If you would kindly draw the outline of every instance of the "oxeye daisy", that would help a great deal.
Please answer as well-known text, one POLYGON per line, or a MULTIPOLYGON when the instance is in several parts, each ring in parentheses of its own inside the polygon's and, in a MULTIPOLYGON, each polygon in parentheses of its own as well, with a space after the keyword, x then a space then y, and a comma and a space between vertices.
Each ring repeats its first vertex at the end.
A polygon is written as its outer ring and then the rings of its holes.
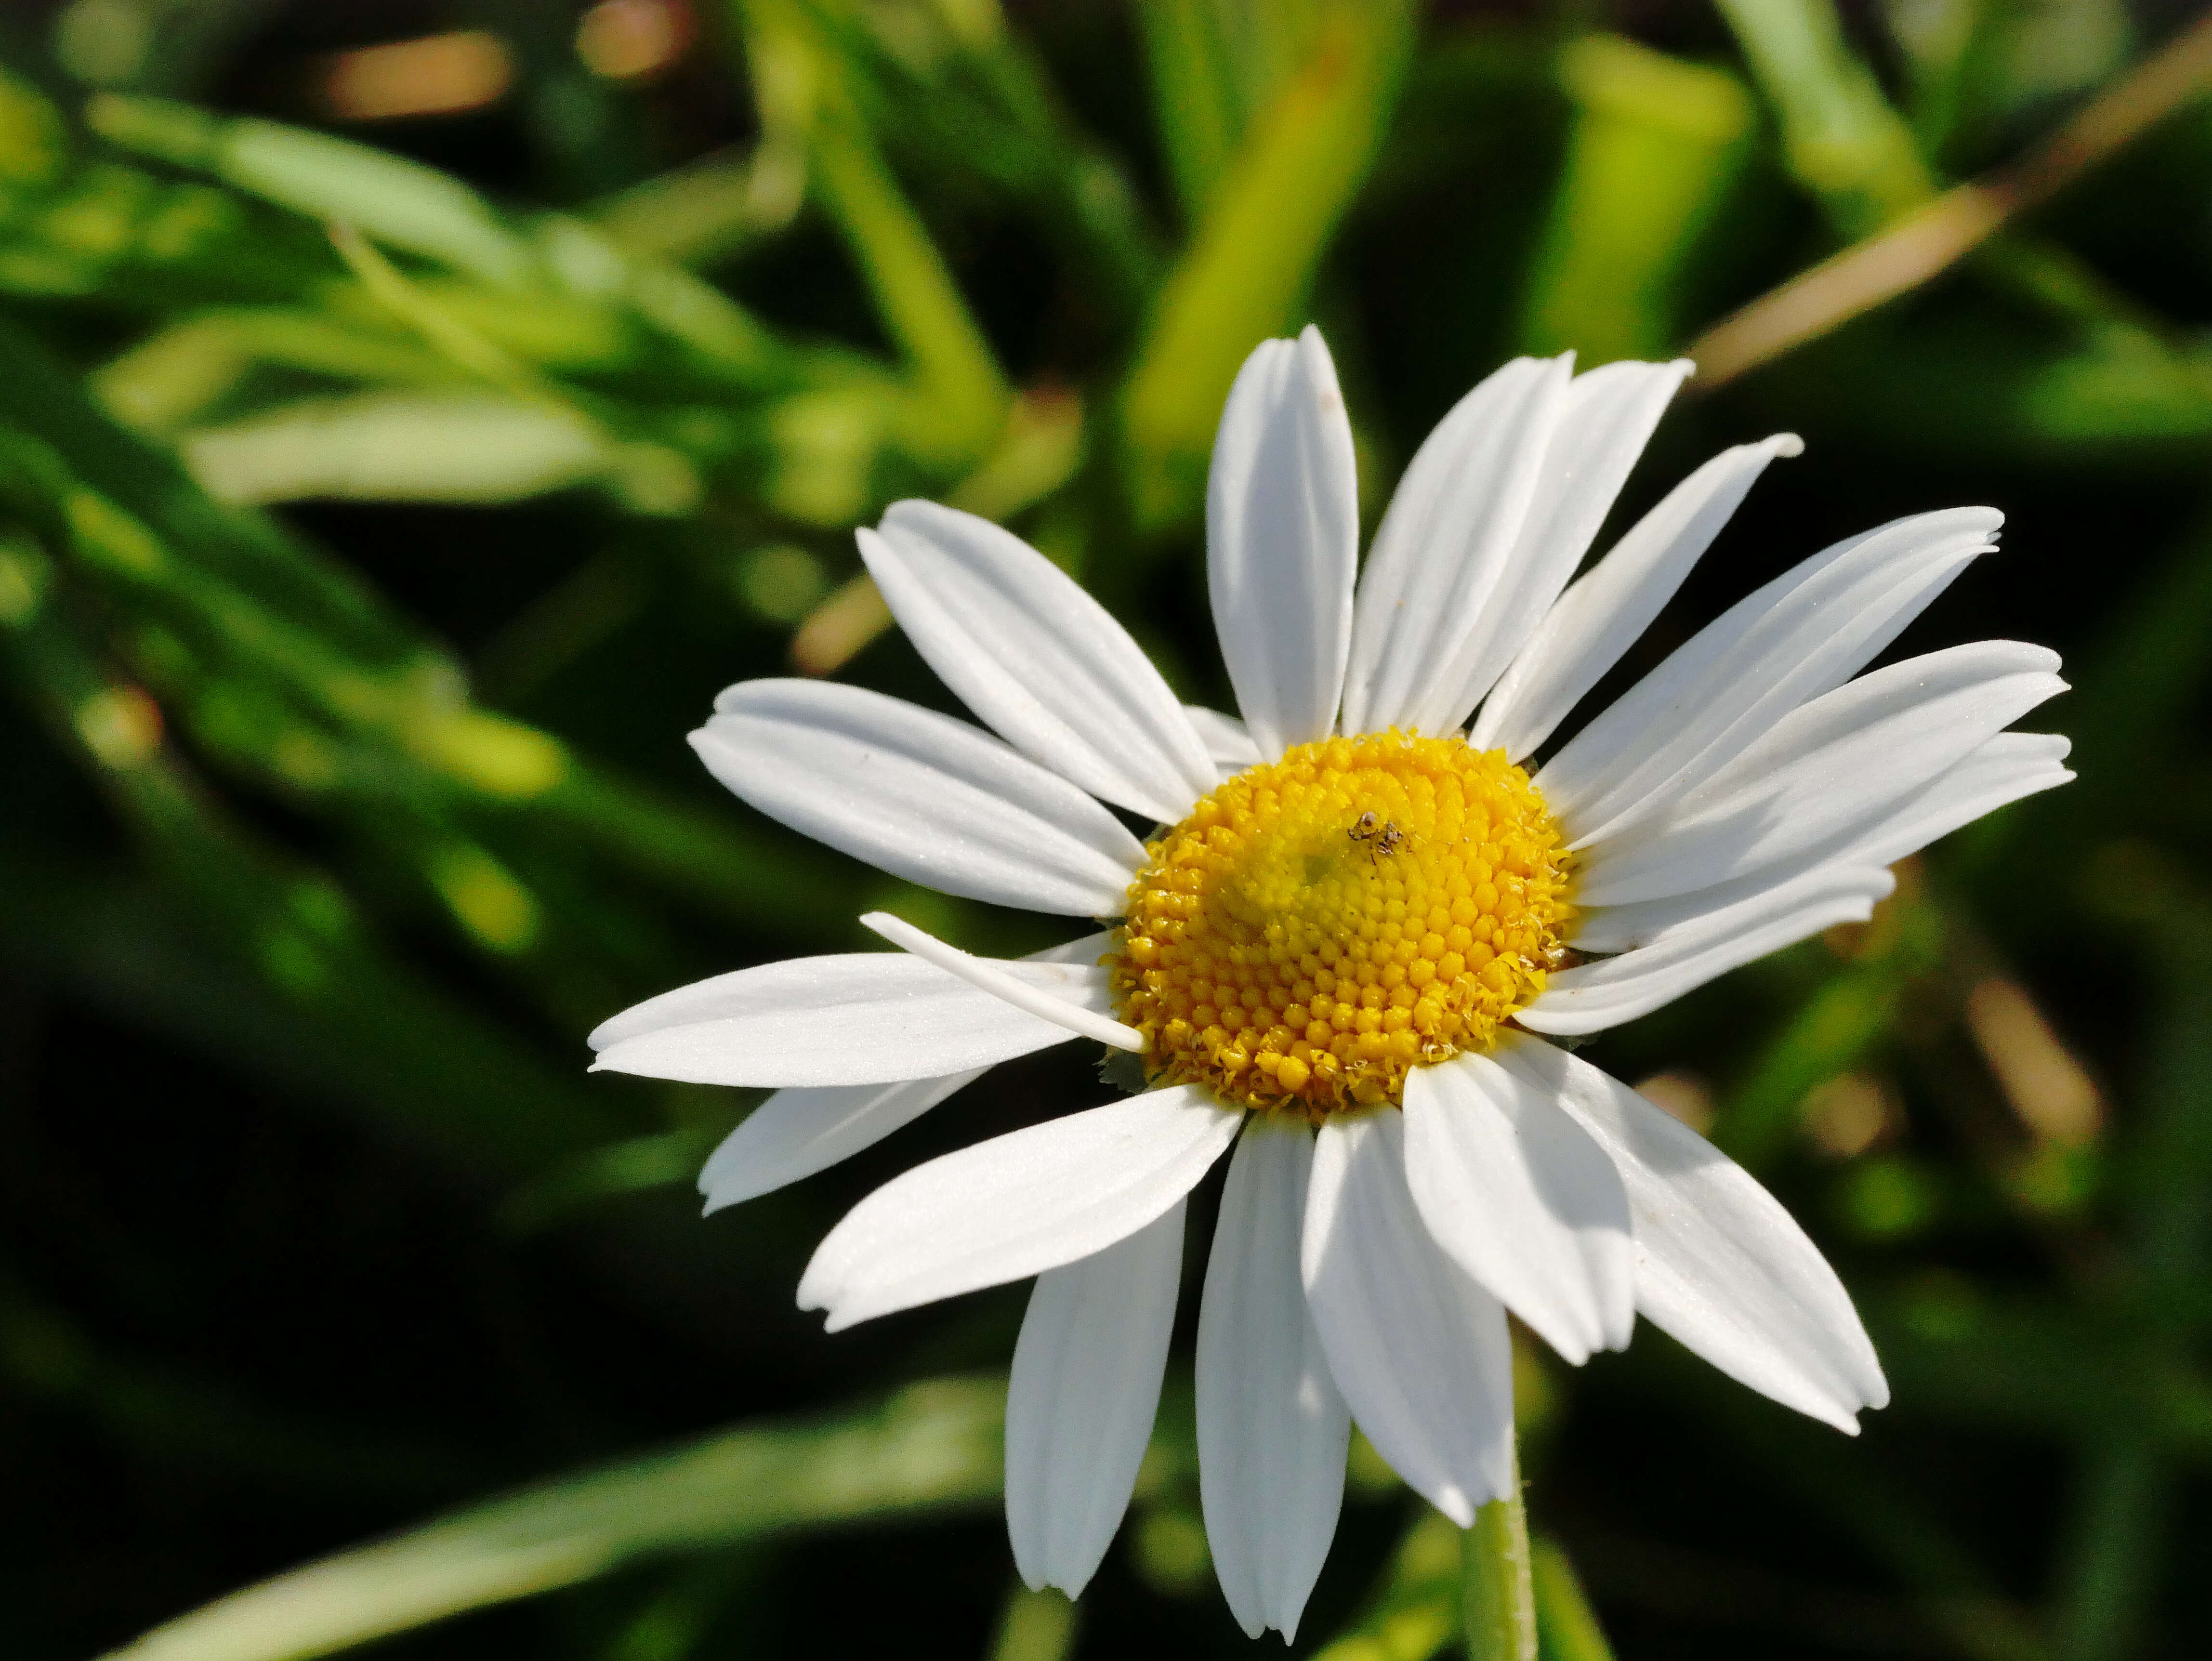
POLYGON ((1176 1303, 1187 1195, 1219 1159, 1230 1162, 1201 1289, 1195 1355, 1201 1504, 1219 1585, 1246 1631, 1293 1634, 1335 1529, 1352 1422, 1418 1493, 1462 1526, 1512 1482, 1510 1311, 1571 1363, 1627 1343, 1638 1313, 1750 1388, 1846 1431, 1887 1397, 1882 1372, 1844 1287, 1777 1201, 1697 1133, 1551 1039, 1599 1032, 1830 924, 1868 917, 1902 856, 1999 805, 2066 781, 2064 739, 2002 730, 2063 686, 2048 650, 1989 641, 1859 672, 1996 538, 1999 514, 1968 508, 1898 520, 1818 553, 1737 604, 1554 748, 1548 742, 1673 594, 1768 462, 1801 448, 1790 435, 1725 451, 1687 478, 1577 577, 1624 480, 1689 365, 1516 360, 1468 392, 1416 453, 1359 569, 1353 446, 1328 350, 1314 330, 1255 350, 1230 393, 1212 459, 1206 509, 1211 605, 1242 719, 1182 705, 1134 642, 1076 583, 1006 530, 939 505, 904 501, 858 537, 868 569, 921 655, 992 732, 853 686, 772 678, 732 686, 691 742, 716 778, 761 812, 896 875, 975 900, 1093 920, 1100 930, 1022 962, 979 959, 883 914, 862 920, 901 950, 781 961, 666 993, 592 1033, 599 1068, 775 1090, 709 1159, 700 1181, 712 1211, 811 1174, 889 1135, 1000 1061, 1080 1037, 1124 1052, 1142 1090, 923 1163, 865 1198, 821 1243, 799 1290, 830 1328, 1034 1275, 1006 1403, 1006 1519, 1024 1579, 1080 1591, 1125 1511, 1155 1413, 1176 1303), (1142 842, 1106 804, 1158 827, 1142 842))

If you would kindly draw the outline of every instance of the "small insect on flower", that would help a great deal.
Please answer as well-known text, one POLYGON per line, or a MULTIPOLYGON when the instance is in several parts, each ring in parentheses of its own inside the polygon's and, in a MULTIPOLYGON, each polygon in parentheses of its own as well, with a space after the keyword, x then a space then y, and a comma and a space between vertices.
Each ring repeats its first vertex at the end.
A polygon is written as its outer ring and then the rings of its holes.
POLYGON ((1357 824, 1346 833, 1351 840, 1366 844, 1372 865, 1378 855, 1394 855, 1405 839, 1395 821, 1385 821, 1377 828, 1376 816, 1372 811, 1364 812, 1357 824))

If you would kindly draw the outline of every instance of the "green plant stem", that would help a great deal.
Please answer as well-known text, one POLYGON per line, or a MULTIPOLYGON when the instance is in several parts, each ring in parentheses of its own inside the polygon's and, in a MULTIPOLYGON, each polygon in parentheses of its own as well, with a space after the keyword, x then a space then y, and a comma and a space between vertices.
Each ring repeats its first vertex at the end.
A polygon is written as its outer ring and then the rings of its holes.
POLYGON ((1468 1661, 1536 1661, 1538 1642, 1530 1544, 1516 1450, 1510 1467, 1508 1494, 1478 1509, 1473 1527, 1462 1535, 1462 1584, 1468 1661))

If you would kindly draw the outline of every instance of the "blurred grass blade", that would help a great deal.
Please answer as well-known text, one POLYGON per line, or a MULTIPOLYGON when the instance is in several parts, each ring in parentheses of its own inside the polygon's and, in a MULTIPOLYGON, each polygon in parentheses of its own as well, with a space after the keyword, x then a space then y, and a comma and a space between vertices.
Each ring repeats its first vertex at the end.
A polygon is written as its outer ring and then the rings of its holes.
MULTIPOLYGON (((1001 523, 1056 490, 1073 476, 1084 453, 1084 406, 1073 394, 1027 393, 1015 400, 1000 442, 990 457, 945 498, 951 506, 1001 523)), ((848 580, 810 611, 793 637, 789 654, 793 666, 810 677, 833 674, 893 624, 893 617, 871 577, 864 571, 848 580)))
POLYGON ((910 362, 922 405, 906 435, 909 449, 943 465, 972 462, 996 439, 1011 396, 988 343, 927 228, 891 173, 854 94, 851 71, 834 32, 814 26, 799 0, 732 0, 753 65, 766 125, 804 121, 814 163, 814 185, 850 247, 888 332, 910 362))
MULTIPOLYGON (((1790 279, 1717 326, 1690 350, 1705 368, 1703 384, 1716 385, 1926 283, 2148 129, 2212 90, 2212 17, 2189 27, 2015 161, 1978 180, 1954 187, 1880 232, 1881 219, 1859 228, 1866 240, 1790 279)), ((2159 362, 2155 337, 2148 338, 2153 351, 2130 353, 2130 379, 2153 380, 2178 366, 2159 362)), ((1849 228, 1853 216, 1845 210, 1838 216, 1849 228)))
MULTIPOLYGON (((103 566, 109 581, 128 581, 206 641, 216 659, 270 706, 244 728, 268 777, 293 788, 313 784, 284 753, 312 712, 353 743, 371 742, 381 762, 454 805, 531 801, 569 836, 723 911, 779 931, 799 928, 845 910, 831 863, 757 834, 750 835, 574 757, 551 736, 470 704, 461 666, 366 588, 349 569, 296 540, 270 518, 208 497, 172 459, 112 424, 33 338, 0 324, 0 370, 17 392, 12 415, 71 475, 41 486, 62 496, 47 509, 58 516, 73 502, 78 520, 65 534, 126 551, 103 566)), ((242 690, 228 677, 195 672, 184 689, 214 715, 242 690)), ((363 806, 368 826, 381 832, 393 819, 382 796, 363 806)))
POLYGON ((889 331, 908 356, 927 408, 906 435, 910 449, 951 463, 970 460, 985 453, 1003 424, 1009 393, 993 355, 923 224, 906 200, 872 141, 857 123, 825 121, 817 135, 815 153, 821 190, 855 253, 889 331))
MULTIPOLYGON (((217 118, 182 105, 102 94, 87 106, 87 122, 113 144, 211 176, 320 225, 346 224, 381 246, 433 260, 453 271, 457 291, 438 293, 437 307, 526 359, 549 365, 585 356, 604 368, 635 354, 635 322, 681 346, 694 368, 750 387, 787 383, 791 369, 781 345, 732 299, 672 263, 625 253, 600 231, 574 218, 549 214, 520 228, 462 181, 428 166, 356 143, 255 119, 217 118), (530 293, 528 305, 515 304, 518 289, 530 293)), ((199 199, 177 203, 167 214, 147 213, 139 252, 160 271, 190 246, 204 277, 219 273, 239 286, 233 299, 265 300, 270 280, 282 277, 292 296, 343 309, 345 297, 315 293, 328 272, 310 258, 272 263, 267 225, 245 226, 234 202, 198 186, 199 199)), ((112 192, 126 182, 140 195, 167 187, 109 165, 82 170, 112 192)))
POLYGON ((1202 218, 1237 149, 1245 113, 1222 27, 1224 7, 1210 0, 1140 0, 1135 10, 1142 32, 1156 119, 1186 222, 1194 224, 1202 218))
POLYGON ((975 472, 961 481, 945 498, 951 506, 1001 522, 1043 500, 1073 478, 1083 459, 1085 439, 1085 411, 1080 396, 1065 391, 1041 390, 1023 393, 1011 410, 1000 444, 975 472))
POLYGON ((893 616, 872 576, 862 571, 842 584, 808 615, 793 637, 789 655, 793 666, 804 675, 823 678, 835 673, 893 626, 893 616))
MULTIPOLYGON (((425 496, 424 500, 501 500, 538 492, 602 473, 617 484, 619 497, 635 510, 660 514, 684 514, 697 505, 703 486, 687 459, 664 446, 620 446, 575 396, 515 358, 467 320, 412 282, 352 226, 337 222, 329 228, 332 242, 369 294, 443 356, 545 417, 524 435, 511 430, 523 410, 507 411, 507 443, 492 455, 492 484, 507 495, 425 496), (582 472, 577 453, 580 440, 588 443, 595 466, 582 472)), ((391 469, 381 483, 385 490, 404 490, 411 472, 433 489, 465 488, 471 479, 456 479, 423 445, 397 441, 387 427, 378 453, 391 469)), ((465 453, 473 447, 465 436, 450 435, 465 453)), ((577 237, 593 234, 572 225, 577 237)))
POLYGON ((1157 281, 1162 256, 1135 183, 1118 156, 1079 126, 1028 44, 1008 27, 999 0, 961 0, 939 8, 1011 130, 1006 149, 1022 159, 1024 192, 1046 215, 1081 278, 1111 300, 1115 312, 1135 316, 1157 281))
POLYGON ((272 521, 247 510, 218 503, 196 489, 173 457, 123 431, 89 402, 78 381, 31 336, 13 323, 0 323, 0 373, 18 394, 9 406, 9 421, 52 448, 77 478, 148 525, 187 565, 240 586, 317 636, 328 654, 387 666, 416 666, 434 655, 356 575, 334 560, 311 554, 272 521))
POLYGON ((1862 1306, 1897 1396, 1938 1422, 2009 1432, 2051 1442, 2094 1444, 2115 1425, 2133 1424, 2154 1430, 2172 1459, 2201 1469, 2212 1463, 2212 1382, 2185 1358, 2149 1354, 2108 1320, 2088 1325, 2055 1296, 1988 1295, 1963 1281, 1936 1274, 1897 1289, 1860 1293, 1862 1306))
MULTIPOLYGON (((1135 185, 1120 160, 1082 130, 1025 40, 1009 27, 997 0, 955 0, 897 11, 846 0, 803 0, 810 21, 834 46, 842 82, 882 145, 896 149, 908 177, 931 179, 941 190, 972 179, 1022 207, 1054 247, 1066 277, 1115 337, 1134 324, 1157 277, 1161 258, 1135 185)), ((1302 9, 1291 4, 1269 7, 1255 15, 1302 9)))
POLYGON ((270 855, 222 822, 162 741, 158 709, 142 690, 107 675, 55 605, 41 605, 0 636, 57 735, 81 754, 148 857, 160 886, 151 897, 64 868, 0 885, 0 931, 12 950, 182 1040, 225 1054, 251 1070, 344 1101, 384 1131, 440 1150, 467 1167, 520 1173, 581 1156, 617 1127, 607 1101, 594 1099, 520 1043, 389 958, 344 891, 323 874, 270 855))
POLYGON ((455 365, 483 380, 520 396, 557 397, 525 366, 409 281, 350 221, 331 221, 328 226, 331 242, 370 298, 455 365))
POLYGON ((205 171, 253 195, 314 218, 351 223, 390 246, 429 258, 497 285, 518 286, 529 278, 536 262, 527 244, 510 232, 481 197, 462 183, 429 167, 349 141, 251 118, 220 119, 179 103, 103 93, 87 105, 86 122, 112 143, 179 166, 205 171))
POLYGON ((1944 0, 1943 3, 1922 8, 1895 6, 1886 9, 1887 33, 1900 56, 1906 93, 1905 104, 1921 153, 1932 160, 1941 156, 1954 134, 1981 111, 2003 55, 2014 45, 2004 27, 2003 8, 1974 0, 1944 0))
POLYGON ((1726 1098, 1711 1133, 1715 1143, 1753 1170, 1778 1156, 1796 1129, 1801 1106, 1812 1089, 1845 1071, 1891 1031, 1912 982, 1928 972, 1942 958, 1944 922, 1937 905, 1908 879, 1880 909, 1853 961, 1830 977, 1761 1050, 1741 1085, 1726 1098))
POLYGON ((611 1642, 597 1652, 601 1661, 690 1661, 692 1657, 715 1653, 708 1646, 714 1629, 732 1616, 742 1621, 759 1603, 770 1582, 770 1554, 757 1548, 740 1547, 728 1552, 706 1555, 671 1567, 654 1595, 641 1606, 611 1642))
POLYGON ((1540 1661, 1614 1661, 1613 1652, 1565 1548, 1554 1539, 1539 1535, 1532 1544, 1532 1567, 1537 1606, 1540 1661))
POLYGON ((0 186, 12 188, 47 183, 60 172, 68 152, 67 137, 58 111, 31 81, 7 68, 0 67, 0 186))
POLYGON ((320 399, 278 407, 234 425, 198 429, 181 435, 182 454, 199 482, 222 500, 248 504, 315 498, 487 503, 519 500, 600 478, 614 460, 615 451, 595 425, 556 408, 483 394, 373 392, 352 398, 320 399))
POLYGON ((608 1200, 665 1188, 690 1186, 721 1135, 719 1123, 714 1129, 689 1128, 607 1144, 575 1160, 530 1180, 507 1196, 498 1214, 504 1226, 519 1234, 538 1232, 603 1206, 608 1200))
POLYGON ((995 1638, 988 1654, 988 1661, 1065 1661, 1074 1647, 1078 1634, 1079 1605, 1055 1587, 1033 1591, 1018 1583, 1008 1595, 995 1638))
POLYGON ((229 397, 256 364, 273 364, 335 379, 412 384, 451 383, 462 374, 449 360, 415 343, 311 309, 271 307, 228 308, 193 314, 137 342, 94 372, 88 383, 99 404, 120 422, 145 434, 165 435, 198 423, 229 397))
POLYGON ((1137 9, 1158 127, 1187 222, 1195 224, 1204 217, 1231 171, 1252 125, 1311 58, 1336 18, 1368 0, 1274 0, 1256 6, 1247 0, 1143 0, 1137 9))
POLYGON ((1196 502, 1219 411, 1238 368, 1259 341, 1293 327, 1338 223, 1364 180, 1392 113, 1413 38, 1413 11, 1406 0, 1378 0, 1370 6, 1330 11, 1311 56, 1253 125, 1183 258, 1167 278, 1127 386, 1121 408, 1139 523, 1158 527, 1179 517, 1196 502))
POLYGON ((2112 1428, 2087 1455, 2059 1596, 2054 1654, 2057 1661, 2105 1661, 2107 1658, 2142 1653, 2151 1601, 2160 1577, 2174 1498, 2175 1475, 2155 1438, 2139 1426, 2112 1428))
POLYGON ((993 1502, 1000 1491, 1003 1379, 945 1379, 911 1386, 880 1406, 827 1418, 738 1428, 679 1450, 550 1482, 375 1543, 323 1560, 236 1593, 160 1628, 112 1654, 113 1661, 302 1661, 469 1610, 580 1583, 652 1555, 723 1546, 781 1532, 993 1502))
POLYGON ((1837 228, 1848 238, 1864 235, 1934 195, 1935 184, 1907 122, 1889 105, 1873 74, 1850 49, 1832 0, 1717 0, 1720 9, 1737 37, 1760 88, 1778 115, 1790 170, 1826 207, 1837 228))
POLYGON ((1459 1531, 1442 1515, 1423 1506, 1417 1520, 1401 1538, 1366 1606, 1355 1619, 1316 1653, 1315 1661, 1423 1661, 1439 1653, 1462 1629, 1461 1547, 1459 1531))
MULTIPOLYGON (((2155 969, 2141 1085, 2143 1120, 2123 1192, 2143 1315, 2138 1342, 2144 1371, 2201 1376, 2202 1289, 2212 1253, 2212 899, 2195 877, 2162 860, 2140 859, 2118 873, 2107 859, 2104 898, 2115 922, 2135 912, 2135 938, 2148 947, 2155 969)), ((2057 1612, 2059 1661, 2142 1653, 2177 1501, 2177 1474, 2160 1415, 2102 1415, 2085 1449, 2057 1612)))
POLYGON ((1701 245, 1739 171, 1754 115, 1741 84, 1725 71, 1679 61, 1617 36, 1593 35, 1572 42, 1561 54, 1559 76, 1577 109, 1567 159, 1542 240, 1522 332, 1522 350, 1544 356, 1574 348, 1586 367, 1620 358, 1657 358, 1674 344, 1675 289, 1692 253, 1701 245))
POLYGON ((721 149, 638 184, 596 206, 592 216, 600 228, 623 249, 639 257, 702 265, 728 258, 761 237, 782 228, 794 215, 803 198, 805 173, 804 149, 795 144, 763 143, 750 153, 721 149))

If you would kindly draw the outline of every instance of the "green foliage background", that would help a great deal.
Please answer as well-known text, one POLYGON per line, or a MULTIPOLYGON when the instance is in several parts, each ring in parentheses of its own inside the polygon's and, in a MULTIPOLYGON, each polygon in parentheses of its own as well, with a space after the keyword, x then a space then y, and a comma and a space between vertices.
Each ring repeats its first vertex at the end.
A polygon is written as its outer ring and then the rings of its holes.
MULTIPOLYGON (((848 529, 901 495, 933 495, 1008 522, 1090 584, 1195 700, 1225 698, 1201 592, 1198 493, 1223 392, 1255 342, 1317 319, 1343 368, 1370 519, 1427 424, 1505 355, 1577 346, 1585 363, 1675 351, 1731 308, 2026 146, 2191 21, 2189 7, 2098 0, 1688 0, 1413 5, 1385 0, 696 0, 697 37, 672 69, 632 85, 587 73, 564 0, 78 0, 0 17, 0 1643, 9 1656, 173 1661, 283 1661, 383 1638, 393 1656, 1180 1655, 1242 1650, 1206 1565, 1180 1361, 1128 1528, 1081 1609, 1018 1593, 996 1515, 998 1409, 1019 1287, 826 1338, 791 1303, 811 1244, 852 1200, 915 1159, 1103 1093, 1078 1056, 1009 1067, 852 1165, 702 1224, 690 1180, 743 1096, 583 1074, 582 1033, 612 1009, 692 977, 793 952, 859 948, 858 912, 887 905, 981 950, 1036 946, 1026 920, 900 886, 759 820, 704 779, 681 741, 722 684, 802 665, 945 706, 857 575, 848 529), (476 114, 348 129, 298 91, 319 52, 463 27, 505 42, 515 84, 476 114)), ((1935 849, 1868 930, 1795 948, 1604 1040, 1598 1060, 1714 1104, 1713 1135, 1773 1184, 1843 1266, 1889 1366, 1898 1399, 1852 1443, 1753 1398, 1651 1334, 1577 1374, 1531 1351, 1520 1377, 1548 1656, 1955 1656, 2002 1661, 2204 1654, 2212 1422, 2212 782, 2203 721, 2212 648, 2212 109, 2192 103, 1926 287, 1680 405, 1631 487, 1621 522, 1713 449, 1783 427, 1802 433, 1632 666, 1832 537, 1918 508, 1987 500, 2009 513, 2005 552, 1958 584, 1905 647, 2008 634, 2065 651, 2079 780, 1935 849)), ((1346 1661, 1415 1661, 1454 1642, 1453 1539, 1358 1451, 1346 1523, 1297 1648, 1346 1661)))

